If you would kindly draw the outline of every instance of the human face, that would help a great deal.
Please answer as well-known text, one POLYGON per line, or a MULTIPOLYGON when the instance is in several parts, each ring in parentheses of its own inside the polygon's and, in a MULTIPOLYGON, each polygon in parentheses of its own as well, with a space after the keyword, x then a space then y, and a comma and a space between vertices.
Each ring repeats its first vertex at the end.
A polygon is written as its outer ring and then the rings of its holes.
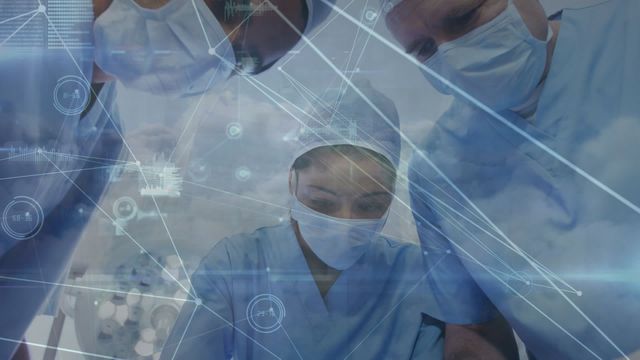
MULTIPOLYGON (((385 20, 390 31, 404 48, 406 52, 416 57, 420 62, 424 62, 432 56, 437 50, 439 45, 454 40, 491 21, 506 9, 509 0, 404 0, 388 13, 385 20)), ((532 35, 539 40, 543 40, 547 38, 548 22, 544 10, 538 0, 512 0, 532 35)))
POLYGON ((241 69, 249 74, 261 72, 282 57, 295 46, 300 39, 299 33, 303 33, 306 23, 306 4, 304 0, 241 0, 236 3, 243 5, 243 9, 234 12, 230 12, 226 1, 214 0, 205 0, 229 37, 234 47, 237 59, 250 58, 255 63, 251 69, 241 69), (249 12, 244 9, 251 9, 249 12))
POLYGON ((387 212, 393 197, 393 185, 394 177, 390 170, 377 159, 366 154, 356 153, 345 154, 326 148, 316 152, 309 167, 292 173, 290 180, 290 188, 292 193, 306 206, 318 212, 335 218, 352 219, 379 219, 387 212))
MULTIPOLYGON (((238 69, 250 74, 261 72, 286 54, 301 39, 297 31, 303 33, 306 23, 306 4, 304 0, 273 0, 269 1, 259 0, 240 0, 236 2, 246 8, 254 9, 253 16, 247 17, 252 12, 231 10, 229 6, 230 2, 221 0, 205 0, 205 2, 221 25, 224 31, 232 43, 237 59, 251 59, 255 64, 248 69, 238 69), (281 17, 285 16, 289 23, 281 17), (296 29, 291 28, 292 24, 296 29)), ((150 9, 157 9, 174 0, 134 0, 139 6, 150 9)), ((94 10, 94 19, 98 18, 112 4, 113 0, 93 0, 94 10)), ((115 80, 95 65, 93 82, 98 83, 115 80)))

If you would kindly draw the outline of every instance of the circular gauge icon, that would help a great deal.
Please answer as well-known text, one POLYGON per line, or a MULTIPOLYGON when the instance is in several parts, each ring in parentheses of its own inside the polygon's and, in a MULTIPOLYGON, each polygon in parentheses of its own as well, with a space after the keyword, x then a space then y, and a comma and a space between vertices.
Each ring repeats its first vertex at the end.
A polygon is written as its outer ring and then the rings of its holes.
POLYGON ((270 294, 262 294, 253 298, 248 305, 246 311, 246 316, 251 327, 256 331, 263 333, 272 333, 279 329, 286 314, 285 308, 283 303, 277 296, 270 294))
POLYGON ((205 182, 208 178, 210 174, 210 169, 204 159, 198 159, 191 162, 187 170, 188 175, 193 181, 201 183, 201 182, 205 182))
POLYGON ((250 169, 244 166, 240 166, 242 167, 237 168, 235 172, 235 176, 237 180, 242 181, 242 182, 247 181, 251 178, 252 174, 250 169))
POLYGON ((126 221, 131 220, 136 217, 137 211, 137 205, 134 199, 130 197, 124 196, 126 197, 121 197, 116 200, 113 205, 113 212, 116 218, 122 220, 126 221))
POLYGON ((370 8, 366 8, 364 12, 364 18, 367 22, 372 23, 376 21, 378 17, 378 12, 375 10, 370 8))
POLYGON ((226 132, 228 138, 231 139, 237 139, 241 137, 243 133, 243 130, 242 125, 236 122, 232 122, 227 125, 226 132))
POLYGON ((54 87, 53 101, 53 105, 61 114, 70 116, 73 115, 80 115, 86 108, 90 99, 90 89, 89 85, 85 80, 78 76, 68 75, 59 79, 55 88, 54 87))
POLYGON ((40 204, 35 200, 27 196, 15 196, 13 200, 6 205, 3 212, 1 226, 4 232, 11 237, 17 240, 25 240, 33 237, 37 235, 43 226, 44 214, 40 204))

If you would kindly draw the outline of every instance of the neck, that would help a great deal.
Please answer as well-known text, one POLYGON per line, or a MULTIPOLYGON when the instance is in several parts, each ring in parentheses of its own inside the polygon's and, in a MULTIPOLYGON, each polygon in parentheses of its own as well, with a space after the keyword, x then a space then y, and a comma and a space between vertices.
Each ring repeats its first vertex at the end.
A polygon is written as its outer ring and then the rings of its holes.
POLYGON ((523 104, 510 109, 522 117, 531 121, 532 121, 537 110, 538 102, 551 67, 559 35, 561 25, 560 21, 550 21, 550 26, 553 32, 552 37, 548 42, 547 57, 544 71, 538 86, 530 98, 523 104))
POLYGON ((541 80, 541 83, 545 81, 550 70, 558 39, 561 28, 561 22, 556 20, 550 21, 550 25, 553 31, 552 37, 548 44, 547 59, 546 67, 541 80))
POLYGON ((100 16, 111 4, 113 0, 93 0, 94 16, 94 20, 100 16))

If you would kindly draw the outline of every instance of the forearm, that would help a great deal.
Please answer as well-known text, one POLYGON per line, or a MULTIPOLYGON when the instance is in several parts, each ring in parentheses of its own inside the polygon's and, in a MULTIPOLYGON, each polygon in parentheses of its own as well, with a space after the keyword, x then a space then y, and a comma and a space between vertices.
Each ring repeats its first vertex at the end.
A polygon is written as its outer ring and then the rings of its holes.
POLYGON ((499 317, 487 323, 474 325, 461 325, 447 324, 445 331, 445 360, 505 360, 518 359, 518 354, 517 347, 513 333, 509 325, 502 317, 499 317))

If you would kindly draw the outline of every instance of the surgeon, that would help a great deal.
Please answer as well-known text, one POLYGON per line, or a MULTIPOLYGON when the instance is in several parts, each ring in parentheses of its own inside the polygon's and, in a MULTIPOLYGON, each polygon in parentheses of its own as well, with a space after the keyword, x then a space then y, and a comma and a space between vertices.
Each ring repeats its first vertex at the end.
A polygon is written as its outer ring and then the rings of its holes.
MULTIPOLYGON (((276 358, 333 359, 349 357, 360 359, 442 359, 443 337, 441 323, 430 316, 431 299, 425 291, 425 275, 419 247, 390 239, 381 234, 390 212, 400 154, 400 137, 390 126, 353 92, 348 92, 337 107, 317 104, 321 118, 311 120, 301 127, 289 174, 289 186, 291 197, 290 218, 278 225, 261 228, 250 234, 234 235, 217 243, 192 277, 193 288, 199 299, 185 305, 162 354, 162 359, 225 359, 276 358)), ((397 126, 398 118, 393 103, 362 80, 358 86, 397 126)))
POLYGON ((494 317, 496 309, 504 315, 527 346, 533 359, 627 359, 640 348, 638 333, 640 321, 640 287, 638 283, 640 248, 640 217, 637 161, 640 112, 640 73, 636 67, 640 60, 640 3, 632 0, 577 1, 548 18, 538 0, 480 0, 476 1, 396 0, 383 2, 388 27, 399 43, 422 64, 422 70, 430 83, 443 93, 454 95, 453 105, 439 120, 413 157, 410 172, 412 204, 423 246, 447 246, 456 256, 446 259, 432 272, 434 280, 430 285, 440 303, 448 329, 480 335, 489 333, 488 321, 494 317))
MULTIPOLYGON (((64 282, 71 257, 83 230, 107 185, 106 169, 117 164, 122 144, 123 127, 117 113, 115 82, 120 81, 124 86, 163 96, 183 97, 201 94, 226 80, 233 74, 257 74, 271 66, 297 43, 301 32, 308 34, 327 16, 329 8, 311 0, 288 1, 274 0, 261 7, 258 2, 201 0, 87 0, 64 2, 0 0, 0 158, 3 163, 0 171, 0 359, 11 359, 32 320, 54 296, 55 285, 64 282)), ((101 216, 112 216, 101 208, 101 216)))
POLYGON ((328 15, 331 8, 318 0, 194 0, 92 0, 96 18, 93 28, 95 35, 95 67, 94 81, 99 82, 115 78, 127 86, 159 94, 181 96, 199 94, 226 80, 234 74, 255 75, 267 70, 298 43, 302 34, 310 34, 328 15))

